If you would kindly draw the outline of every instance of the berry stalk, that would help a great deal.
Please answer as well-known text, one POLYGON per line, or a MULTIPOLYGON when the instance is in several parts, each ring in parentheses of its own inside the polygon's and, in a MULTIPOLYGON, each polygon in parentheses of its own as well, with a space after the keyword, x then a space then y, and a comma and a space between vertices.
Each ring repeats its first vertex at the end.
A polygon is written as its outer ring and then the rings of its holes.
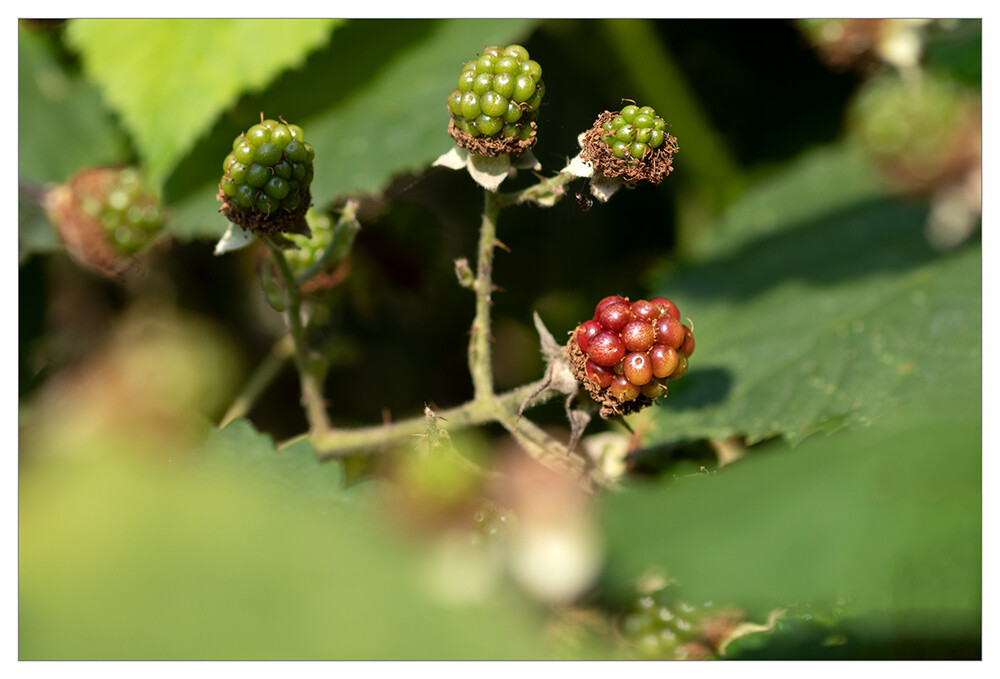
POLYGON ((287 312, 289 328, 294 345, 294 355, 301 385, 303 407, 312 433, 326 432, 331 428, 327 414, 320 384, 310 369, 306 347, 305 332, 301 316, 301 294, 297 280, 282 251, 270 235, 261 234, 260 238, 269 249, 274 260, 285 283, 287 299, 287 312))
POLYGON ((474 398, 478 401, 494 400, 494 395, 491 356, 491 314, 493 283, 492 277, 494 254, 497 243, 497 222, 500 206, 495 194, 484 190, 484 206, 480 230, 477 273, 472 287, 476 297, 476 310, 470 333, 470 342, 468 352, 469 367, 474 387, 474 398))
POLYGON ((294 355, 295 347, 293 339, 289 333, 279 339, 272 348, 270 352, 256 368, 219 423, 218 428, 222 429, 234 420, 246 416, 259 396, 265 391, 278 374, 285 362, 294 355))

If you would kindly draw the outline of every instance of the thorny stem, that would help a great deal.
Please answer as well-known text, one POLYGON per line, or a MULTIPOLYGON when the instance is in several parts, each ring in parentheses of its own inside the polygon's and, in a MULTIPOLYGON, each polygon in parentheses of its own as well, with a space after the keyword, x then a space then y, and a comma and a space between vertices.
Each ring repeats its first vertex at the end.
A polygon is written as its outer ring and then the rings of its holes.
MULTIPOLYGON (((574 178, 564 172, 520 192, 508 194, 497 194, 486 190, 479 237, 477 273, 469 286, 476 295, 476 312, 470 332, 468 362, 474 389, 474 399, 462 405, 436 414, 449 430, 492 422, 499 422, 528 453, 547 467, 573 475, 589 492, 608 483, 580 454, 571 454, 567 448, 531 421, 517 413, 565 393, 549 387, 545 379, 500 395, 494 393, 491 359, 491 316, 494 254, 497 246, 497 222, 501 207, 531 201, 551 205, 563 195, 563 187, 574 178)), ((333 458, 359 454, 369 454, 400 444, 424 431, 426 418, 418 417, 387 425, 314 434, 311 439, 321 458, 333 458)))
MULTIPOLYGON (((373 454, 390 447, 402 444, 411 437, 418 435, 425 429, 425 418, 420 416, 390 424, 349 430, 345 429, 312 435, 311 440, 321 458, 333 458, 359 454, 373 454)), ((438 417, 450 432, 461 428, 500 421, 516 412, 528 397, 544 386, 544 379, 481 401, 473 400, 459 406, 438 412, 438 417)), ((554 390, 541 390, 528 401, 527 407, 537 406, 563 394, 554 390)), ((517 420, 510 420, 512 428, 517 420)))
POLYGON ((330 427, 321 388, 315 375, 310 369, 306 345, 305 333, 301 315, 301 295, 298 283, 281 249, 269 235, 259 237, 269 249, 285 284, 288 305, 287 314, 290 333, 294 346, 294 355, 302 390, 302 401, 312 435, 329 431, 330 427))
POLYGON ((497 245, 497 222, 500 206, 494 193, 484 189, 485 198, 480 231, 477 274, 472 287, 476 297, 476 308, 474 320, 471 328, 468 355, 469 366, 474 388, 474 400, 485 401, 494 399, 491 357, 491 312, 493 287, 492 278, 494 251, 497 245))

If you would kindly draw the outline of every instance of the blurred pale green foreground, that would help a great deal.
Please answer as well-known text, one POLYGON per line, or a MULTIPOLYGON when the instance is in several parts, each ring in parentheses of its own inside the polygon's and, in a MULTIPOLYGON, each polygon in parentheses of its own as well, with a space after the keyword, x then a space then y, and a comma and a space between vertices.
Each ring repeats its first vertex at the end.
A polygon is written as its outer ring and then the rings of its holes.
POLYGON ((339 465, 321 465, 307 442, 276 451, 271 440, 240 420, 199 444, 208 429, 202 414, 218 409, 221 397, 231 392, 236 370, 227 363, 226 345, 201 321, 155 316, 136 318, 110 347, 74 376, 55 387, 23 419, 19 515, 19 650, 21 659, 262 659, 295 658, 384 659, 521 658, 542 657, 538 620, 509 597, 497 596, 471 606, 443 602, 431 586, 426 555, 406 548, 400 540, 379 535, 374 516, 357 510, 361 499, 342 494, 339 465))

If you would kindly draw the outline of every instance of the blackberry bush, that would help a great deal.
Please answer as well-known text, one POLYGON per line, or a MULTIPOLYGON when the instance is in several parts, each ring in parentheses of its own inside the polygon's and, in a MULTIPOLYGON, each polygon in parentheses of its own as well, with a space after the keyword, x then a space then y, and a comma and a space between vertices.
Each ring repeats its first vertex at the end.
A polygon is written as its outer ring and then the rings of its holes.
POLYGON ((517 155, 533 146, 536 140, 536 121, 538 110, 545 92, 541 66, 529 57, 528 51, 521 45, 511 45, 505 48, 500 46, 487 47, 478 58, 466 63, 458 80, 458 86, 448 95, 447 104, 451 114, 449 132, 458 145, 480 155, 491 157, 506 153, 517 155))
POLYGON ((232 152, 225 158, 223 165, 224 173, 220 181, 218 198, 222 203, 221 211, 230 221, 251 232, 267 234, 305 230, 304 216, 311 203, 310 185, 313 177, 314 148, 306 141, 301 127, 270 119, 264 120, 262 115, 262 121, 234 139, 232 152))
POLYGON ((687 370, 689 357, 694 353, 695 343, 692 330, 681 322, 679 308, 671 301, 664 298, 631 302, 626 297, 608 296, 596 305, 593 318, 580 324, 572 334, 567 346, 572 372, 601 406, 601 415, 606 418, 635 412, 651 404, 658 398, 667 396, 667 382, 681 378, 687 370))

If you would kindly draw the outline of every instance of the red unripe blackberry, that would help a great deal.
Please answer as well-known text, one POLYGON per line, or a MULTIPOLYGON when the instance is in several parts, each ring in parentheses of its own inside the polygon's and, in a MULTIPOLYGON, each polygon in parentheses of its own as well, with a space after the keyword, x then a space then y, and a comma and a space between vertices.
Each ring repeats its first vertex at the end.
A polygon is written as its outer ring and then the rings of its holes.
POLYGON ((635 352, 627 355, 623 362, 623 368, 624 376, 633 384, 640 387, 650 382, 653 377, 653 371, 650 358, 646 352, 635 352))
POLYGON ((667 378, 676 370, 679 360, 679 355, 675 348, 662 344, 658 344, 653 346, 649 352, 649 356, 653 375, 657 378, 667 378))
POLYGON ((608 390, 614 398, 621 402, 626 402, 633 401, 640 395, 640 388, 631 382, 625 376, 618 376, 613 379, 608 390))
POLYGON ((685 328, 679 320, 666 313, 656 320, 654 325, 655 327, 656 343, 663 344, 678 349, 685 339, 685 328))
POLYGON ((604 418, 635 412, 668 393, 665 380, 678 379, 687 371, 689 354, 694 348, 693 332, 681 323, 677 306, 665 298, 632 302, 621 296, 608 296, 597 305, 593 318, 580 324, 567 344, 572 370, 593 398, 602 405, 601 414, 604 418))
POLYGON ((684 325, 683 328, 685 335, 683 342, 679 349, 680 353, 681 353, 688 357, 692 355, 695 348, 695 342, 692 330, 684 325))
POLYGON ((632 304, 632 313, 636 319, 645 320, 654 320, 660 317, 661 313, 660 308, 651 302, 646 300, 639 300, 632 304))
POLYGON ((624 343, 616 332, 605 330, 591 338, 588 347, 587 355, 595 364, 605 367, 611 367, 624 358, 626 351, 624 343))
POLYGON ((617 302, 628 302, 627 299, 616 295, 612 295, 604 298, 596 305, 593 319, 597 320, 600 313, 604 308, 610 304, 617 302))
POLYGON ((576 339, 579 347, 583 352, 587 352, 590 340, 603 329, 599 322, 592 320, 581 324, 576 333, 576 339))
POLYGON ((644 320, 633 320, 623 327, 620 334, 627 350, 631 352, 644 352, 649 350, 653 345, 656 338, 656 331, 648 321, 644 320))
POLYGON ((675 370, 667 379, 674 380, 678 379, 686 373, 689 364, 688 359, 685 355, 679 354, 678 364, 675 370))
POLYGON ((663 313, 668 314, 674 318, 680 320, 680 313, 678 308, 670 299, 659 297, 650 300, 651 303, 659 307, 663 313))
POLYGON ((593 383, 602 389, 609 387, 615 375, 609 368, 600 366, 596 364, 591 360, 587 360, 585 367, 587 378, 593 383))
POLYGON ((666 396, 668 392, 667 386, 663 382, 658 379, 654 379, 640 388, 640 394, 645 397, 654 400, 662 396, 666 396))
POLYGON ((603 328, 617 333, 621 331, 628 322, 632 320, 631 305, 625 301, 611 303, 603 308, 598 315, 598 320, 603 328))

